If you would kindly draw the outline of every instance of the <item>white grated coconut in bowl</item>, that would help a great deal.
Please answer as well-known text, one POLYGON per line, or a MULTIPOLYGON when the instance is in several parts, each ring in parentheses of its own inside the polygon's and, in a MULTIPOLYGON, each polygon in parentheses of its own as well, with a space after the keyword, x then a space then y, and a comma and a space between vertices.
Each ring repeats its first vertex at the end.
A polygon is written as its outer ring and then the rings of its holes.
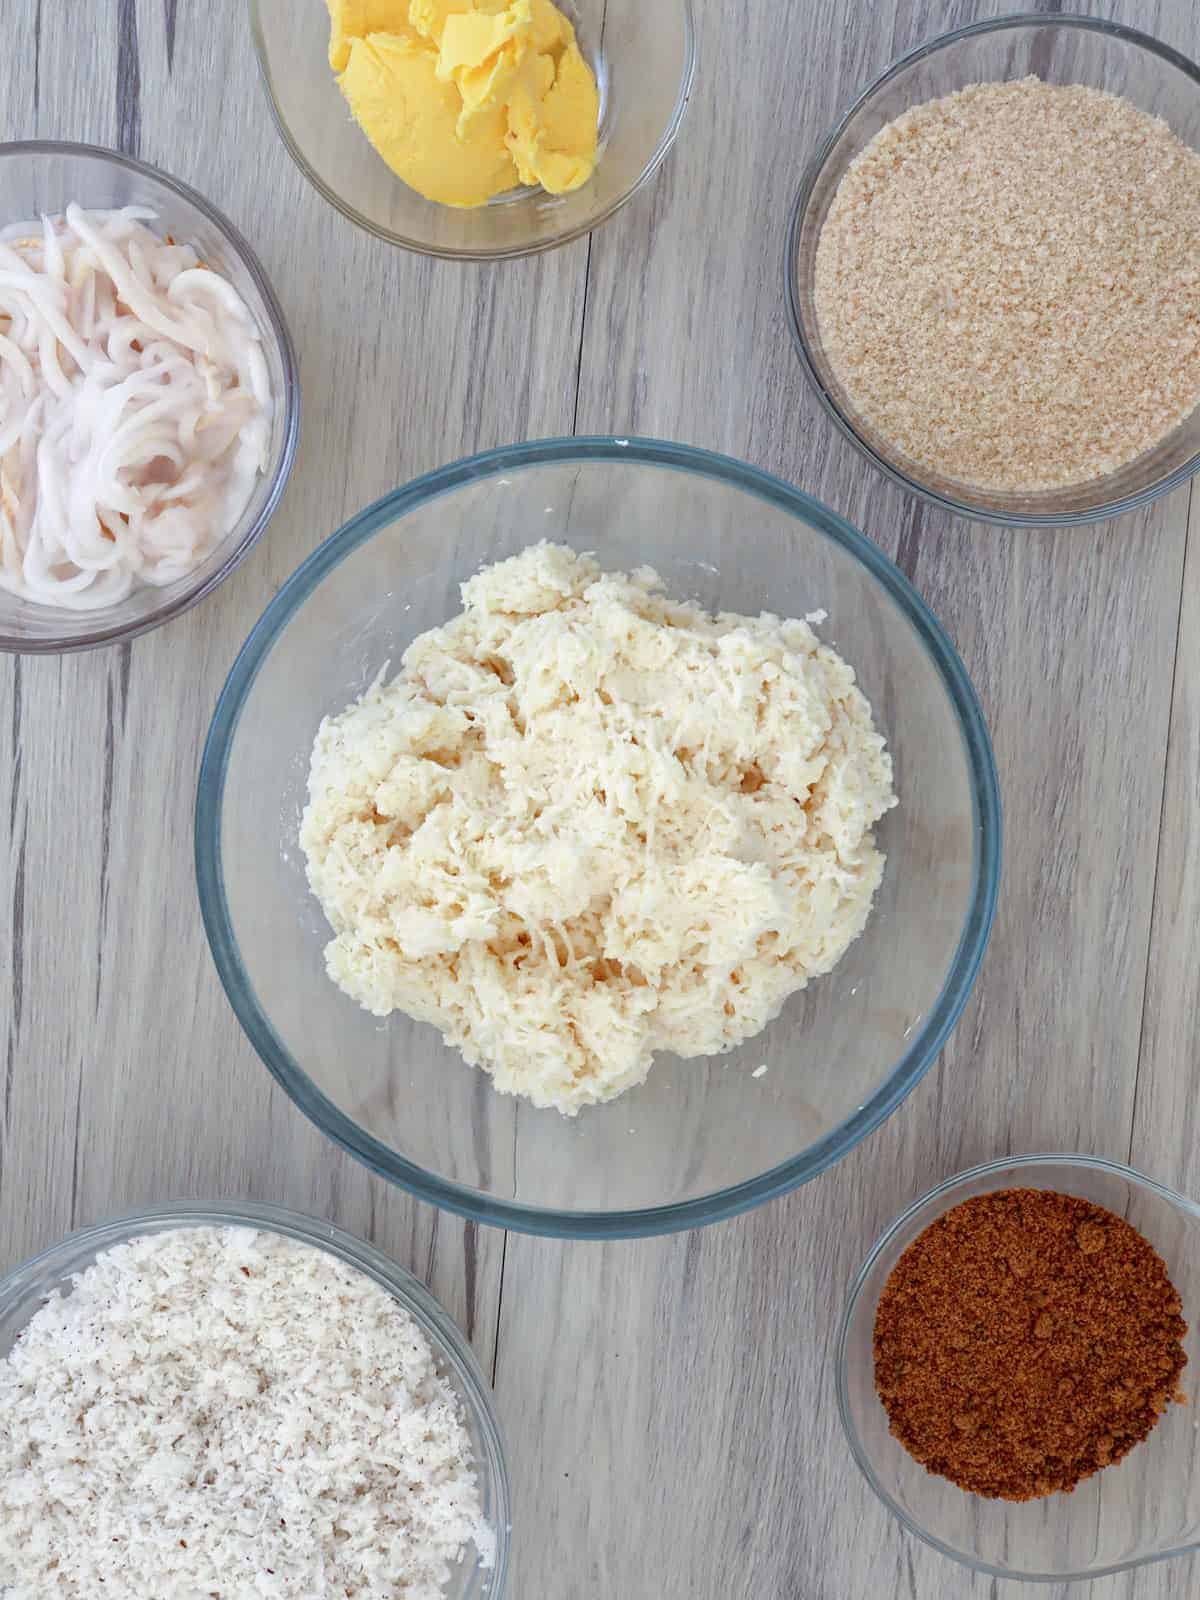
POLYGON ((400 1010, 435 1025, 502 1089, 571 1115, 642 1082, 657 1050, 691 1058, 726 1051, 761 1031, 809 980, 832 969, 865 925, 884 866, 873 826, 893 804, 892 763, 850 666, 802 621, 710 613, 663 598, 654 572, 610 573, 564 546, 541 543, 472 577, 462 588, 464 613, 411 643, 399 673, 319 728, 300 838, 310 881, 335 934, 325 954, 332 979, 374 1015, 400 1010))
POLYGON ((188 1227, 150 1234, 108 1250, 35 1314, 0 1367, 0 1594, 7 1600, 413 1600, 441 1600, 455 1564, 472 1541, 486 1560, 495 1538, 482 1522, 470 1444, 455 1392, 440 1375, 424 1332, 406 1310, 368 1276, 323 1251, 276 1234, 238 1227, 188 1227))

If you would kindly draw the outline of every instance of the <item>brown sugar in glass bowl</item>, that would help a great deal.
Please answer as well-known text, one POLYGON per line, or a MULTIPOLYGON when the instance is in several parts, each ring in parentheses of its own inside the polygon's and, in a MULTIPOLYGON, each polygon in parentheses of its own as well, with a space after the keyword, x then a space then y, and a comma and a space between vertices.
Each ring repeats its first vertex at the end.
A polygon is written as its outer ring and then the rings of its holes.
POLYGON ((1082 1479, 1117 1461, 1147 1437, 1174 1398, 1186 1360, 1180 1299, 1156 1250, 1129 1222, 1086 1200, 1052 1190, 1014 1188, 972 1197, 937 1218, 909 1245, 893 1269, 876 1308, 874 1335, 875 1383, 895 1436, 922 1465, 976 1494, 1020 1501, 1074 1488, 1082 1479))
MULTIPOLYGON (((904 1529, 969 1569, 1007 1579, 1051 1583, 1094 1578, 1200 1548, 1200 1393, 1200 1205, 1125 1165, 1090 1156, 1048 1153, 999 1158, 946 1178, 906 1208, 880 1235, 853 1281, 835 1348, 835 1391, 841 1421, 852 1455, 871 1488, 904 1529), (1170 1393, 1182 1389, 1188 1404, 1169 1403, 1147 1437, 1121 1459, 1080 1479, 1073 1490, 1020 1500, 972 1494, 917 1460, 897 1438, 876 1388, 875 1351, 876 1313, 892 1275, 908 1248, 935 1222, 969 1200, 1012 1190, 1049 1191, 1087 1203, 1130 1224, 1160 1258, 1190 1326, 1180 1337, 1188 1362, 1170 1393)), ((1031 1336, 1032 1360, 1042 1360, 1042 1342, 1031 1336)))
POLYGON ((793 335, 806 372, 835 424, 888 476, 945 509, 1006 525, 1060 525, 1098 520, 1137 507, 1187 479, 1200 463, 1200 68, 1145 34, 1095 19, 1034 15, 976 24, 927 43, 900 60, 863 94, 825 141, 801 182, 789 237, 785 271, 793 335))

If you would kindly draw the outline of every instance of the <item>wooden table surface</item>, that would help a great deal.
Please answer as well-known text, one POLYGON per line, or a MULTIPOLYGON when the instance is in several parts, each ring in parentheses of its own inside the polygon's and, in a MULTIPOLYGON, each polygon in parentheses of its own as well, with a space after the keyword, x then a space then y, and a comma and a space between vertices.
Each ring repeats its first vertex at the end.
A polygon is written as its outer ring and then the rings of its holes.
MULTIPOLYGON (((901 1533, 860 1479, 842 1440, 830 1386, 830 1345, 848 1282, 878 1231, 943 1174, 997 1154, 1059 1147, 1127 1160, 1169 1184, 1200 1194, 1200 961, 1200 497, 1185 487, 1136 517, 1067 533, 1014 533, 949 520, 884 485, 832 431, 805 386, 785 326, 780 272, 788 208, 802 165, 839 109, 899 52, 952 25, 1012 8, 1005 0, 697 0, 701 75, 679 144, 656 182, 592 239, 535 260, 491 268, 420 261, 356 231, 311 191, 276 136, 253 61, 243 0, 2 0, 0 138, 59 137, 120 146, 192 183, 236 220, 260 253, 297 339, 306 407, 300 458, 282 510, 246 565, 198 610, 127 647, 60 659, 0 659, 0 896, 7 1005, 0 1013, 0 1272, 79 1225, 171 1196, 257 1197, 318 1213, 372 1239, 432 1283, 493 1373, 516 1481, 514 1600, 957 1600, 1017 1591, 971 1575, 901 1533), (893 1119, 822 1179, 739 1220, 685 1236, 599 1246, 503 1235, 416 1204, 325 1142, 270 1079, 241 1033, 216 978, 200 923, 191 865, 191 815, 201 740, 234 653, 278 584, 348 514, 415 474, 484 447, 571 431, 655 434, 728 451, 794 480, 865 529, 905 568, 958 643, 990 717, 1006 805, 1006 862, 998 921, 977 990, 941 1060, 893 1119)), ((1200 1560, 1182 1560, 1070 1590, 1105 1600, 1156 1600, 1200 1592, 1200 1560)), ((1096 9, 1200 55, 1200 16, 1191 0, 1119 0, 1096 9)))

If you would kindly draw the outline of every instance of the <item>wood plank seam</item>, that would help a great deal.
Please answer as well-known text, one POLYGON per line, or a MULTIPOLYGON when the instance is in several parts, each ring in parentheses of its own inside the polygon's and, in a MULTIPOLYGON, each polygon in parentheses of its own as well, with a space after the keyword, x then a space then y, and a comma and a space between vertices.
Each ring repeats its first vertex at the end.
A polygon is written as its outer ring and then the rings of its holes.
POLYGON ((1142 1002, 1132 1096, 1127 1162, 1132 1165, 1138 1125, 1138 1099, 1142 1081, 1142 1069, 1146 1045, 1147 1008, 1150 1000, 1155 939, 1155 912, 1158 906, 1159 880, 1164 854, 1171 842, 1166 835, 1166 816, 1171 774, 1171 742, 1175 728, 1174 713, 1179 684, 1179 664, 1182 640, 1187 569, 1192 533, 1193 516, 1196 509, 1194 478, 1189 485, 1188 500, 1180 575, 1179 602, 1176 620, 1175 647, 1168 701, 1167 745, 1164 752, 1161 799, 1153 883, 1150 898, 1151 913, 1147 929, 1145 973, 1142 986, 1142 1002))

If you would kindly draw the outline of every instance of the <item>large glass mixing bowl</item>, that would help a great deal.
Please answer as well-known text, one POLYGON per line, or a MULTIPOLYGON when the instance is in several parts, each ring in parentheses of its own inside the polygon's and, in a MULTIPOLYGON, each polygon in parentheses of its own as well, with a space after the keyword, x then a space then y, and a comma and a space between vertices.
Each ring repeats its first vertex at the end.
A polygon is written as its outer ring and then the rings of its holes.
POLYGON ((994 913, 1000 850, 999 800, 992 752, 975 693, 949 640, 911 585, 874 544, 830 511, 786 484, 729 459, 673 444, 601 439, 526 444, 462 462, 422 478, 361 513, 317 550, 273 599, 238 657, 217 706, 202 765, 196 815, 196 860, 202 911, 218 969, 238 1017, 269 1069, 319 1127, 375 1170, 431 1202, 496 1225, 570 1236, 646 1235, 723 1218, 800 1184, 838 1160, 895 1109, 932 1063, 960 1012, 978 969, 994 913), (834 971, 792 998, 775 1024, 732 1054, 699 1061, 660 1057, 643 1086, 572 1121, 500 1094, 430 1027, 396 1014, 382 1024, 341 993, 326 975, 322 951, 331 934, 308 887, 297 837, 313 739, 323 716, 343 710, 418 635, 460 611, 459 584, 478 569, 546 537, 592 553, 608 569, 655 566, 673 596, 740 613, 829 614, 819 631, 854 667, 892 752, 900 804, 879 827, 888 867, 868 927, 834 971))

